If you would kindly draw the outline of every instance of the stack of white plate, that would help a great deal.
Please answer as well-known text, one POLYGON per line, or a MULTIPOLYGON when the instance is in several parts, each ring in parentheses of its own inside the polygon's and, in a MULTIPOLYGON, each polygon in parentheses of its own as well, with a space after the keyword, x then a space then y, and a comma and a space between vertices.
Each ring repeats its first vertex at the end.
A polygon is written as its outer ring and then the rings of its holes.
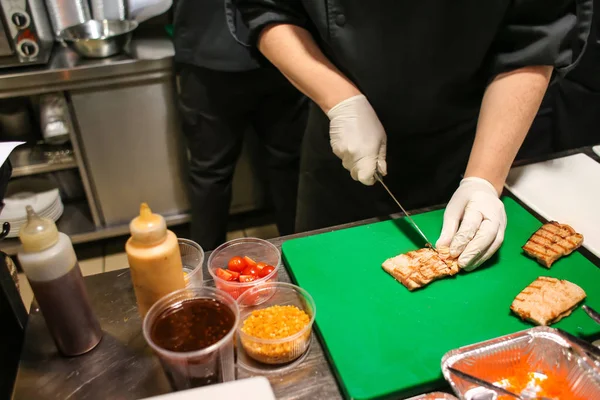
POLYGON ((11 190, 10 183, 7 192, 7 196, 4 200, 4 207, 0 215, 0 223, 9 222, 11 226, 10 232, 7 237, 17 237, 21 228, 27 222, 26 207, 29 204, 39 216, 57 221, 63 215, 64 207, 58 189, 54 189, 38 191, 34 189, 26 190, 11 190))

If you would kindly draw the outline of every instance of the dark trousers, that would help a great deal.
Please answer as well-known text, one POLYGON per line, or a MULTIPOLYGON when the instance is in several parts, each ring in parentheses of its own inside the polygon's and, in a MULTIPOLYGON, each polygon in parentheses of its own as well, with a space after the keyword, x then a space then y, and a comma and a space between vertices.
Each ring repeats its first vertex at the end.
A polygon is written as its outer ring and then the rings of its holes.
POLYGON ((179 105, 182 117, 182 126, 190 153, 189 177, 192 215, 191 238, 205 249, 213 249, 225 240, 232 190, 232 180, 235 166, 241 152, 244 134, 249 128, 255 131, 262 145, 261 163, 264 167, 270 194, 276 213, 277 225, 281 234, 291 234, 294 230, 294 226, 298 180, 300 146, 306 122, 307 100, 275 69, 261 69, 239 72, 228 72, 216 71, 190 65, 180 65, 180 88, 179 105))

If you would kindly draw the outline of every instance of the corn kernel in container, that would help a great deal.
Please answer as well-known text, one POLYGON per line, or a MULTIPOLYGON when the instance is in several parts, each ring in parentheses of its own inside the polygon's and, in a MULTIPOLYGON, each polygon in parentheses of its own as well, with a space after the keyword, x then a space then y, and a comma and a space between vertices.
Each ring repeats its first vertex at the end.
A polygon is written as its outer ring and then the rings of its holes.
MULTIPOLYGON (((243 323, 241 331, 245 334, 254 338, 270 340, 288 338, 303 331, 310 323, 310 317, 306 312, 293 305, 276 305, 270 307, 254 311, 243 323)), ((264 343, 259 340, 252 340, 252 338, 242 337, 241 341, 244 348, 250 357, 268 364, 278 364, 292 361, 300 356, 306 348, 312 331, 308 330, 297 338, 287 341, 276 343, 264 343)))

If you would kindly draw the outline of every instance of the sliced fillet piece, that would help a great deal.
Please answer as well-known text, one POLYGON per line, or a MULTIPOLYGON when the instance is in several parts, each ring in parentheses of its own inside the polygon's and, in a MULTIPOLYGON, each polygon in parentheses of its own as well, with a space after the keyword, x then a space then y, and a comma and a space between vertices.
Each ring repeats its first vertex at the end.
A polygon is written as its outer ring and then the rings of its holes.
POLYGON ((558 259, 571 253, 582 245, 583 241, 583 236, 575 231, 571 226, 553 221, 543 225, 539 230, 534 233, 522 248, 527 255, 535 259, 541 264, 548 268, 558 259))
POLYGON ((434 280, 453 275, 460 271, 457 260, 449 258, 449 250, 445 249, 436 250, 428 248, 424 248, 415 251, 411 251, 386 260, 382 265, 383 269, 410 290, 420 288, 428 284, 434 280))
POLYGON ((565 280, 561 280, 550 277, 539 277, 516 296, 510 308, 516 314, 522 319, 530 321, 538 325, 549 325, 556 322, 569 315, 586 296, 585 291, 577 285, 565 280))

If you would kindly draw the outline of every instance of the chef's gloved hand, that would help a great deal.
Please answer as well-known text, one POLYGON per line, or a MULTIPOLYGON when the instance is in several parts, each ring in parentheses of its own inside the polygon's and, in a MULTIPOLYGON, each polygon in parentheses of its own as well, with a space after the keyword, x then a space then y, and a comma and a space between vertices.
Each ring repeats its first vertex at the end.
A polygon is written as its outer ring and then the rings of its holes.
POLYGON ((383 176, 387 175, 386 153, 387 137, 383 127, 374 110, 364 95, 357 95, 342 101, 329 110, 327 114, 330 120, 330 142, 334 154, 342 160, 343 167, 350 171, 352 178, 366 185, 372 185, 376 182, 374 176, 377 171, 383 176))
POLYGON ((441 235, 435 246, 450 246, 450 257, 458 257, 458 265, 467 271, 472 271, 492 256, 498 249, 503 241, 507 220, 504 207, 494 186, 484 178, 470 177, 462 180, 458 188, 453 195, 445 211, 441 235))

